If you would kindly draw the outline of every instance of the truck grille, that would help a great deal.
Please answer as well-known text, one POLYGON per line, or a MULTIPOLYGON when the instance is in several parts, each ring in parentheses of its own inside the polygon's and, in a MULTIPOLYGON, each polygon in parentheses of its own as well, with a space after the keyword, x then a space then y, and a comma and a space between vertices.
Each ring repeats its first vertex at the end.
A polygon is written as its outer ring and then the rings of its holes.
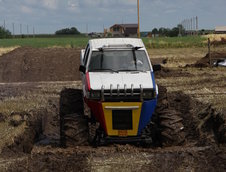
POLYGON ((132 130, 132 110, 113 110, 112 113, 113 125, 113 129, 116 130, 132 130))
MULTIPOLYGON (((108 102, 110 101, 114 102, 123 101, 132 102, 137 101, 135 102, 142 101, 147 98, 144 98, 143 96, 144 90, 141 84, 139 89, 134 89, 133 83, 130 88, 127 88, 126 84, 125 86, 124 84, 124 89, 119 89, 119 84, 117 85, 117 89, 113 89, 113 85, 111 83, 110 88, 110 90, 104 89, 104 86, 102 86, 101 91, 101 100, 104 101, 108 102)), ((154 98, 154 93, 155 93, 154 89, 148 90, 151 91, 153 96, 151 97, 154 98)))

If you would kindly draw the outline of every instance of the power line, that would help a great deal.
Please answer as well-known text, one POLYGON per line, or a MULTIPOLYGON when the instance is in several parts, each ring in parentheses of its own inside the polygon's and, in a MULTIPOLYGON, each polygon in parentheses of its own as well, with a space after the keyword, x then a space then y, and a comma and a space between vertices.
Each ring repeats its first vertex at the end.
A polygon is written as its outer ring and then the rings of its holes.
POLYGON ((35 28, 33 26, 33 37, 35 37, 35 28))
POLYGON ((13 38, 15 36, 14 23, 12 23, 13 29, 13 38))
POLYGON ((20 35, 22 35, 22 24, 20 24, 20 35))
POLYGON ((181 23, 182 27, 185 31, 185 34, 191 34, 189 35, 198 34, 198 27, 199 29, 198 24, 198 16, 194 16, 196 17, 192 17, 188 19, 184 19, 181 23))
POLYGON ((29 26, 27 24, 27 35, 29 35, 29 26))

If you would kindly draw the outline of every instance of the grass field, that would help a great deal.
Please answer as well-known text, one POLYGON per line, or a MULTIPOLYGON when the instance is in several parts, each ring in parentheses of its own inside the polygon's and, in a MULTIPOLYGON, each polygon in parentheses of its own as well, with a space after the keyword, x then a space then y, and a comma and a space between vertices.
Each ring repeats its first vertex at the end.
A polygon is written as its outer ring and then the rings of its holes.
POLYGON ((6 39, 0 39, 0 47, 9 47, 22 46, 22 47, 26 46, 38 48, 49 47, 84 47, 87 43, 89 39, 90 38, 84 37, 75 37, 77 38, 69 37, 63 37, 61 38, 24 38, 6 39))
MULTIPOLYGON (((90 38, 86 37, 62 37, 58 38, 24 38, 4 39, 0 39, 0 47, 4 47, 27 46, 39 48, 44 47, 85 47, 85 46, 87 42, 90 38)), ((147 48, 177 48, 198 47, 205 47, 207 44, 207 39, 206 37, 196 36, 191 36, 187 37, 177 37, 169 38, 171 37, 157 38, 142 38, 147 48)))
POLYGON ((148 48, 184 48, 199 47, 203 47, 207 46, 207 39, 206 37, 198 36, 189 36, 185 37, 168 37, 150 38, 143 38, 143 40, 145 44, 148 48))

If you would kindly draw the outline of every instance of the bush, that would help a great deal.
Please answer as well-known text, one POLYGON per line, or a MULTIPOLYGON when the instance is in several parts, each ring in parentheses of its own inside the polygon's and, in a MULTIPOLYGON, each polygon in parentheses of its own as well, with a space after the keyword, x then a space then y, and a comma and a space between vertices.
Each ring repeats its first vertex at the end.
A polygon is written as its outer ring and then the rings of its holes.
POLYGON ((0 27, 0 39, 7 38, 11 38, 11 36, 12 36, 10 31, 2 27, 0 27))
POLYGON ((73 27, 71 28, 67 28, 59 30, 54 33, 57 35, 78 35, 81 33, 76 29, 78 28, 73 27))

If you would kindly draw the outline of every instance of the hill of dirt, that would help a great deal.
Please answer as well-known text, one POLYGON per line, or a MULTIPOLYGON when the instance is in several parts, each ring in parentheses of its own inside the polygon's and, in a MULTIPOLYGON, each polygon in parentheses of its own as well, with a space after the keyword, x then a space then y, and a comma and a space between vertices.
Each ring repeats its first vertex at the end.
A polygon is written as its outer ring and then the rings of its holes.
MULTIPOLYGON (((189 65, 187 66, 196 67, 210 67, 210 64, 209 53, 207 53, 206 56, 196 62, 195 64, 189 65)), ((217 61, 219 60, 226 59, 226 52, 211 52, 211 64, 212 64, 217 61)))
POLYGON ((7 54, 5 54, 0 57, 0 82, 26 82, 49 81, 68 81, 79 80, 79 73, 77 72, 79 67, 80 61, 79 56, 80 58, 80 49, 58 48, 31 48, 26 47, 24 48, 18 48, 14 50, 7 54))

